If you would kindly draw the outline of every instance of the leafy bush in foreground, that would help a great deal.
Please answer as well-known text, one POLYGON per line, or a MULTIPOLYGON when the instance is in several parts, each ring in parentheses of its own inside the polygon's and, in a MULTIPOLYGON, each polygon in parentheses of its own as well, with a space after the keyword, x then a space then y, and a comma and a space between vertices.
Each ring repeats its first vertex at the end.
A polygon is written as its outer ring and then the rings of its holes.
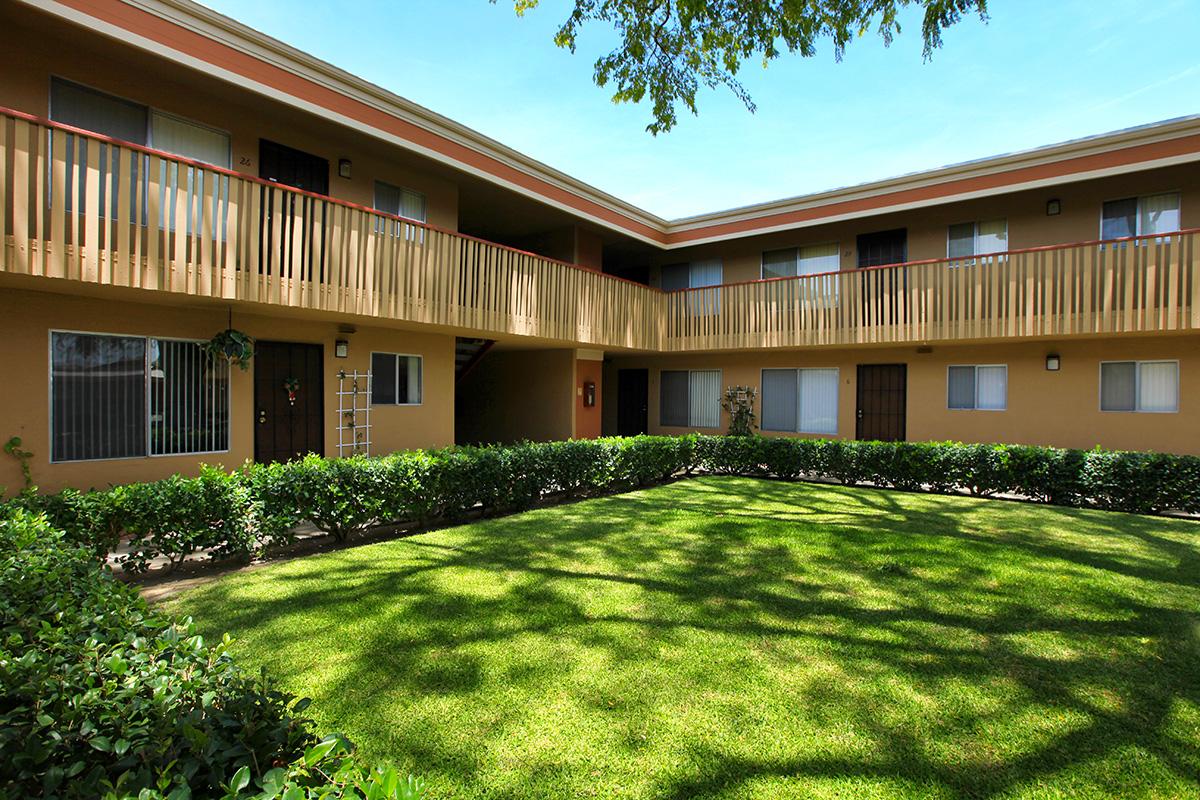
POLYGON ((179 622, 149 610, 133 589, 113 579, 88 548, 74 545, 42 517, 16 507, 0 512, 0 797, 95 798, 281 797, 288 784, 313 794, 291 794, 287 797, 342 797, 340 786, 380 785, 375 797, 405 797, 393 772, 368 770, 355 763, 344 740, 317 742, 301 715, 308 702, 273 689, 265 677, 247 674, 227 655, 227 641, 208 648, 186 620, 179 622), (239 793, 255 782, 254 794, 239 793))

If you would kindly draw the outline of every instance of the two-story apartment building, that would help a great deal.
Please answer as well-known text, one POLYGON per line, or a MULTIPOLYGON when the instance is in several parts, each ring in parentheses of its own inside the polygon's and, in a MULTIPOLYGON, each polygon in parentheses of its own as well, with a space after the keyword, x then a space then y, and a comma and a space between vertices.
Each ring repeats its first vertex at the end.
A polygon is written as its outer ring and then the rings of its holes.
MULTIPOLYGON (((0 353, 8 375, 0 401, 0 440, 20 435, 41 488, 102 485, 193 471, 203 462, 224 464, 473 442, 594 436, 604 433, 724 431, 719 398, 731 384, 756 388, 764 434, 990 441, 1200 452, 1200 289, 1194 228, 1200 228, 1200 118, 1191 117, 829 192, 670 222, 649 214, 421 107, 186 0, 11 0, 0 5, 9 66, 0 76, 0 353), (254 354, 242 370, 201 346, 228 329, 254 338, 254 354)), ((0 466, 0 486, 20 487, 14 459, 0 466)))

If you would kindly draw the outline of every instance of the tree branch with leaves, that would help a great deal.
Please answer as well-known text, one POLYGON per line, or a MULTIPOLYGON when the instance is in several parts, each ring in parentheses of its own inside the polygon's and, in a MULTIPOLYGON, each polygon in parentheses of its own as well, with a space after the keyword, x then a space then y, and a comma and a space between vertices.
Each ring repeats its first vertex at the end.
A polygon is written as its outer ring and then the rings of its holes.
MULTIPOLYGON (((599 87, 614 86, 613 102, 640 102, 649 97, 653 119, 646 129, 653 134, 669 131, 677 124, 677 109, 681 106, 696 115, 698 88, 728 88, 752 113, 756 106, 737 76, 747 60, 759 59, 764 67, 785 52, 814 57, 818 41, 831 40, 835 58, 840 61, 850 40, 875 31, 887 46, 901 30, 898 13, 913 4, 924 8, 922 23, 923 55, 927 60, 942 43, 942 32, 973 12, 986 21, 986 0, 575 0, 573 10, 557 30, 554 43, 575 53, 580 29, 594 21, 614 27, 622 43, 594 63, 594 81, 599 87)), ((541 0, 512 0, 519 16, 538 6, 541 0)))

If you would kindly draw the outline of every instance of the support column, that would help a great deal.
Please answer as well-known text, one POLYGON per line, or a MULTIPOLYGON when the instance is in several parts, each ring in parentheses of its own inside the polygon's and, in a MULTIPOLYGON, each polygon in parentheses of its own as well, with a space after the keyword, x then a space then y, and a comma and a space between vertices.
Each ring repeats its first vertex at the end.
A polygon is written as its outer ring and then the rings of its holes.
POLYGON ((573 436, 578 439, 593 439, 601 436, 602 418, 602 394, 603 350, 575 350, 575 394, 573 436))

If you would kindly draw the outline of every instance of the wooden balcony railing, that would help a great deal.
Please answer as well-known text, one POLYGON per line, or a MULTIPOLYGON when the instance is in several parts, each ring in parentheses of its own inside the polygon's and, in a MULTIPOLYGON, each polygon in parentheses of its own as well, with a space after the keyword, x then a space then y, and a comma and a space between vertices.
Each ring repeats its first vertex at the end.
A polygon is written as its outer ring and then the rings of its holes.
POLYGON ((672 351, 918 342, 1149 332, 1176 332, 1200 329, 1200 275, 1196 265, 1198 229, 1156 235, 1045 247, 957 259, 936 260, 669 292, 663 348, 672 351))
POLYGON ((695 289, 669 293, 323 196, 309 193, 0 108, 0 272, 170 292, 223 301, 244 301, 437 325, 486 334, 512 334, 589 346, 655 351, 683 351, 918 342, 1200 330, 1200 283, 1194 230, 1104 242, 1091 242, 695 289))
POLYGON ((660 349, 663 293, 634 283, 334 199, 294 189, 9 110, 0 110, 0 271, 115 286, 164 291, 229 301, 246 301, 448 326, 495 334, 514 334, 604 347, 660 349))

